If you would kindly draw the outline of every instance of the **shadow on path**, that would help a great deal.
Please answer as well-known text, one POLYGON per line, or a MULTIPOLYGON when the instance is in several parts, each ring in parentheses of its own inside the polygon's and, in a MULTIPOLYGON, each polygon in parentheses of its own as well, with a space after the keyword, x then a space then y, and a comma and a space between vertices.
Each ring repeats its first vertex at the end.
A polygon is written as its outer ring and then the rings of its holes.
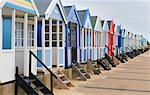
POLYGON ((116 88, 111 88, 105 87, 101 87, 89 86, 82 86, 80 87, 87 88, 98 89, 111 90, 115 90, 119 91, 117 90, 122 91, 126 91, 139 92, 146 92, 150 93, 150 91, 146 90, 140 90, 128 89, 116 88))
POLYGON ((125 78, 113 77, 109 77, 109 76, 105 79, 113 79, 124 80, 128 80, 141 81, 146 81, 150 82, 150 80, 139 79, 135 79, 125 78))
POLYGON ((138 74, 150 74, 150 73, 146 73, 138 72, 124 72, 120 71, 116 73, 127 73, 138 74))
POLYGON ((133 67, 129 67, 123 66, 125 67, 119 67, 117 68, 121 68, 134 69, 141 69, 146 70, 150 70, 150 68, 139 68, 133 67))

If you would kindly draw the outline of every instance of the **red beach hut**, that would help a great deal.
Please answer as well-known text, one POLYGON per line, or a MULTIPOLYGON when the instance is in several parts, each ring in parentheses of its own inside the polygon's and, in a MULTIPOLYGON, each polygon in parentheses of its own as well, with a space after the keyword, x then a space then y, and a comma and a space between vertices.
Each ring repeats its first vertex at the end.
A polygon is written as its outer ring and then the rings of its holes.
POLYGON ((115 26, 113 20, 109 21, 108 22, 109 27, 108 38, 108 53, 110 56, 114 56, 114 40, 115 36, 114 27, 115 26))

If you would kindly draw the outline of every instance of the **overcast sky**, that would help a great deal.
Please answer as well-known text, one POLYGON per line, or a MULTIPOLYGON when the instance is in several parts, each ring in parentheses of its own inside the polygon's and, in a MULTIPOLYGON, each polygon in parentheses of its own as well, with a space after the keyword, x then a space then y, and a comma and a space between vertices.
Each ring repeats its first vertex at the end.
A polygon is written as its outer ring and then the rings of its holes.
POLYGON ((85 9, 89 8, 91 12, 91 15, 97 15, 101 16, 102 19, 111 19, 113 18, 117 24, 121 24, 123 28, 127 29, 127 30, 137 34, 143 34, 150 42, 150 0, 61 0, 64 6, 65 5, 76 5, 76 8, 82 10, 80 9, 85 9))

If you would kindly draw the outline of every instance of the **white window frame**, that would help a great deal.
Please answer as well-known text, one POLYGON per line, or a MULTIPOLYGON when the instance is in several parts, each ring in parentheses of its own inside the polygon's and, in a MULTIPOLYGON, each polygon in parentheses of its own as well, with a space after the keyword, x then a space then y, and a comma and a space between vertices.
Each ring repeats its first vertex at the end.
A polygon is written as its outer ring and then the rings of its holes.
MULTIPOLYGON (((16 18, 16 22, 15 23, 16 23, 16 27, 15 27, 15 48, 23 48, 24 47, 24 40, 26 39, 24 38, 24 18, 16 18), (17 23, 22 23, 23 24, 22 26, 23 28, 21 29, 17 27, 17 23), (18 42, 18 40, 22 40, 22 43, 21 42, 18 42), (22 32, 22 34, 20 33, 20 34, 17 34, 18 32, 22 32), (18 35, 19 35, 19 36, 18 35), (22 35, 22 36, 21 35, 22 35), (21 36, 21 37, 20 36, 21 36)), ((35 44, 35 39, 34 38, 35 38, 34 33, 35 32, 34 29, 35 26, 34 26, 34 20, 28 20, 28 30, 27 31, 28 33, 27 33, 27 45, 28 47, 34 47, 35 44), (29 29, 29 25, 33 25, 34 27, 32 27, 33 28, 33 30, 30 31, 30 29, 29 29), (31 36, 28 36, 29 32, 32 34, 31 36), (29 45, 29 40, 31 40, 31 44, 29 45), (32 43, 33 40, 33 43, 32 43), (32 33, 33 33, 33 34, 32 33), (29 37, 29 38, 28 38, 29 37), (33 37, 33 38, 32 37, 33 37)))
POLYGON ((63 21, 59 21, 59 47, 63 47, 63 31, 64 33, 63 28, 63 21), (62 31, 60 31, 60 27, 62 27, 62 31), (60 40, 60 35, 62 35, 62 38, 60 40), (60 46, 60 42, 62 42, 62 46, 60 46), (60 22, 61 22, 61 23, 60 24, 60 22))
POLYGON ((56 22, 55 24, 53 23, 52 24, 52 47, 57 47, 57 40, 58 40, 57 37, 59 35, 57 35, 57 20, 54 19, 53 18, 52 23, 53 22, 53 20, 55 20, 56 22), (53 30, 53 26, 55 26, 56 27, 56 31, 54 33, 53 30), (53 34, 55 34, 56 36, 56 40, 53 40, 53 34), (56 46, 53 46, 53 42, 55 42, 56 44, 56 46))
POLYGON ((16 24, 15 35, 15 47, 23 47, 24 45, 24 41, 23 43, 24 39, 24 35, 23 37, 24 33, 24 23, 22 22, 18 22, 17 20, 16 24), (22 25, 22 29, 21 27, 22 25), (20 27, 20 28, 19 29, 19 27, 20 27))
POLYGON ((27 46, 30 47, 34 47, 34 22, 33 24, 29 23, 28 25, 27 38, 27 46))
POLYGON ((50 47, 50 38, 51 40, 50 35, 50 20, 46 20, 49 22, 47 24, 45 20, 45 47, 46 47, 50 47), (46 32, 46 27, 48 27, 49 31, 46 32), (46 35, 48 35, 49 39, 49 40, 46 39, 46 35), (49 45, 47 46, 46 45, 46 43, 49 43, 49 45))

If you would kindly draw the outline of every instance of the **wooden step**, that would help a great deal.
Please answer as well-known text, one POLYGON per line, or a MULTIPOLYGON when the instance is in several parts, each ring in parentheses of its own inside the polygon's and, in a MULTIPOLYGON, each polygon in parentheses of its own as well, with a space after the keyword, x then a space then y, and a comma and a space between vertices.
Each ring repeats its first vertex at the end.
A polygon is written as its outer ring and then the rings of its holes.
POLYGON ((64 74, 58 74, 57 76, 60 78, 64 77, 64 74))
POLYGON ((74 86, 71 82, 66 76, 64 73, 59 70, 58 69, 55 73, 57 77, 57 79, 54 79, 55 85, 56 83, 56 88, 63 89, 70 89, 70 87, 74 87, 74 86))
POLYGON ((70 81, 68 80, 64 80, 63 83, 66 84, 70 83, 70 81))
POLYGON ((25 79, 25 81, 29 83, 37 81, 37 79, 25 79))
POLYGON ((44 89, 44 87, 35 87, 34 90, 39 92, 41 89, 44 89))
POLYGON ((81 77, 80 78, 80 79, 85 81, 87 81, 85 80, 90 78, 90 76, 84 69, 84 67, 83 69, 80 63, 73 63, 72 67, 73 69, 73 78, 81 77), (79 67, 81 68, 78 68, 79 67))
POLYGON ((98 67, 96 62, 88 61, 88 65, 87 63, 88 67, 88 72, 91 72, 91 70, 94 74, 99 75, 100 71, 100 69, 98 67))

